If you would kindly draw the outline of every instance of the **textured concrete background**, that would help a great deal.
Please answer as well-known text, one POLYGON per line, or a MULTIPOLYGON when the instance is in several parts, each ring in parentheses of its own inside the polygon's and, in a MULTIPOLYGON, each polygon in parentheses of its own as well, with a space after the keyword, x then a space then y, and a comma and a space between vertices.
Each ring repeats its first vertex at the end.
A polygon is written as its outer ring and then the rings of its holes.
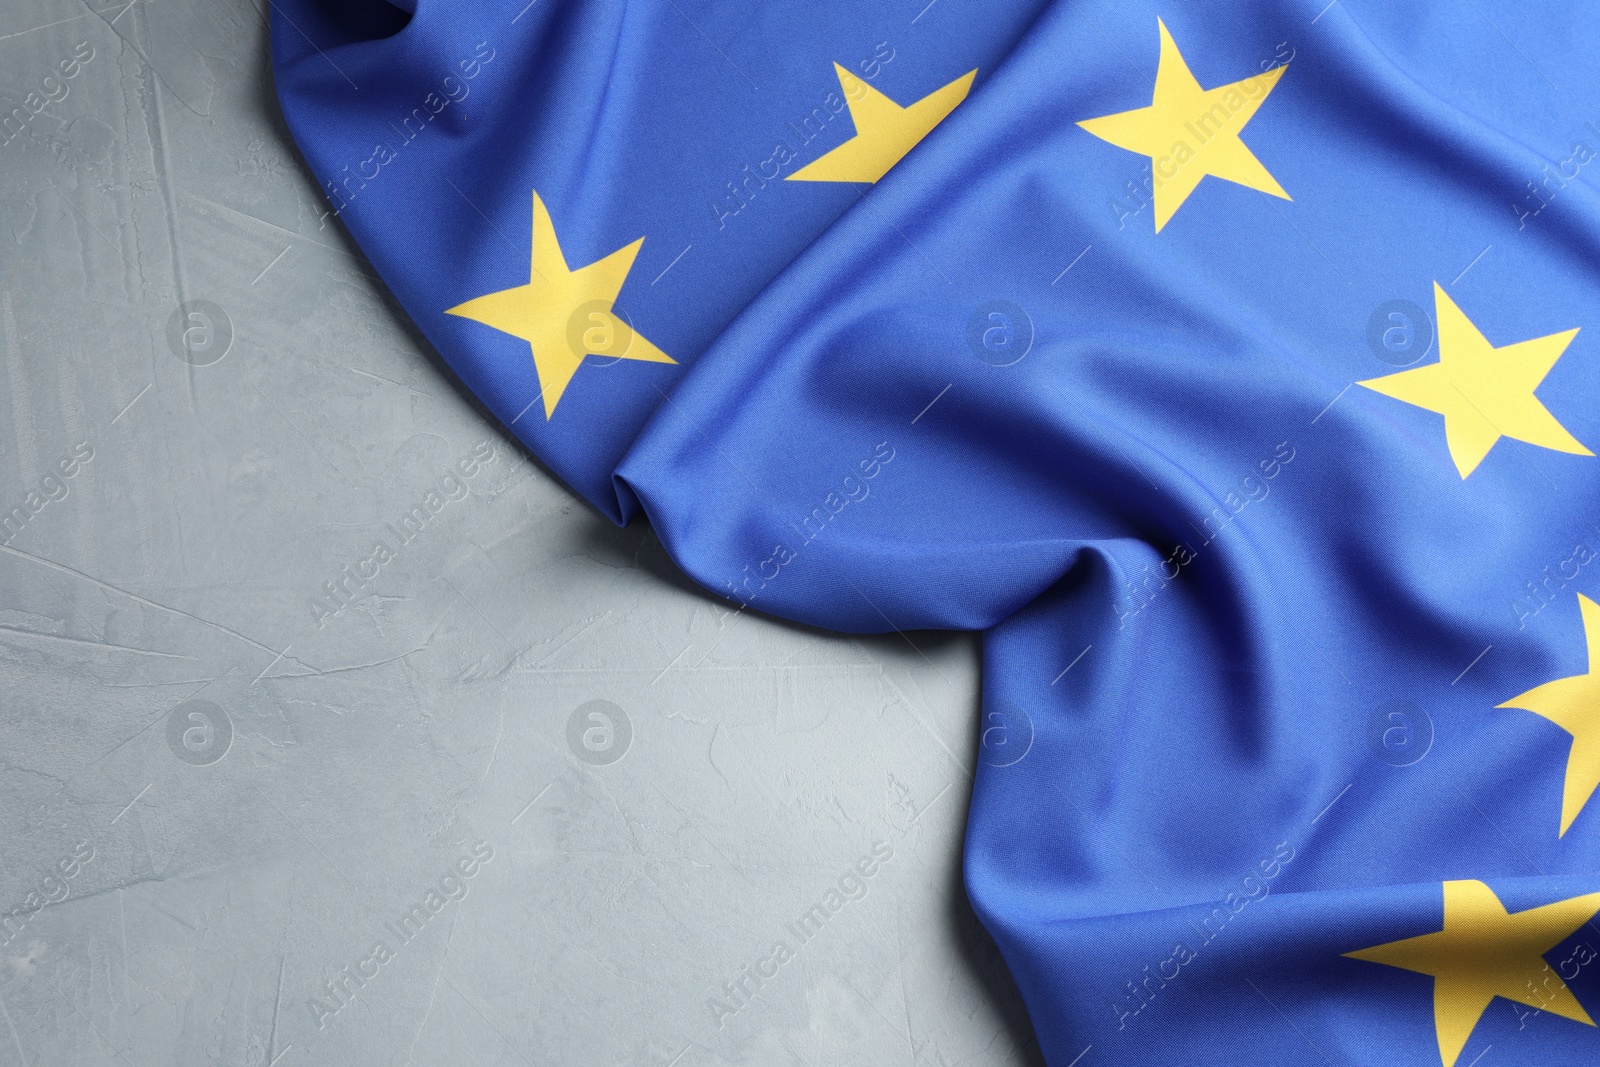
POLYGON ((963 636, 840 638, 729 611, 678 575, 646 526, 618 532, 555 482, 475 410, 410 328, 351 242, 322 213, 271 97, 263 0, 8 0, 0 15, 0 681, 0 1064, 456 1065, 1001 1064, 1038 1062, 1014 989, 960 892, 958 855, 976 745, 976 643, 963 636), (799 917, 834 891, 842 905, 820 929, 798 930, 799 917), (394 549, 373 578, 357 576, 377 538, 394 549), (403 544, 397 527, 420 504, 428 520, 403 544))

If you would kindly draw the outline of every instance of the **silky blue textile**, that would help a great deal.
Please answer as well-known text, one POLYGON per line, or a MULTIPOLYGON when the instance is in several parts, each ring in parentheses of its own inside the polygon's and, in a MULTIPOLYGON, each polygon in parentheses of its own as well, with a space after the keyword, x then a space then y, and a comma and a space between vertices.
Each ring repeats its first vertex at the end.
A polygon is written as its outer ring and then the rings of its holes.
POLYGON ((784 183, 782 177, 849 136, 850 119, 833 63, 908 103, 963 73, 996 64, 1032 20, 1044 0, 1012 0, 931 14, 913 24, 904 6, 874 12, 857 3, 744 6, 677 0, 653 4, 422 0, 414 17, 383 0, 273 0, 274 71, 285 116, 328 201, 321 224, 345 224, 419 327, 478 398, 558 475, 614 521, 627 521, 638 509, 629 490, 613 483, 613 472, 645 422, 724 327, 792 259, 863 195, 857 185, 784 183), (563 251, 574 268, 646 238, 617 309, 679 363, 674 367, 588 361, 562 400, 559 419, 545 420, 527 344, 442 312, 466 300, 528 280, 531 192, 549 204, 563 251))
POLYGON ((1600 630, 1600 383, 1600 9, 1581 2, 1396 3, 1392 0, 843 4, 417 2, 415 18, 381 3, 274 0, 275 72, 289 126, 339 214, 414 320, 489 410, 578 492, 619 522, 643 510, 679 564, 707 588, 753 609, 840 631, 983 630, 984 681, 965 869, 970 898, 1007 959, 1050 1065, 1600 1064, 1600 800, 1600 677, 1588 677, 1600 630), (450 309, 538 279, 538 192, 571 270, 646 238, 610 308, 671 360, 585 358, 548 414, 536 359, 549 327, 524 295, 475 321, 450 309), (830 105, 835 61, 904 108, 977 68, 971 90, 876 182, 765 178, 781 140, 791 175, 874 120, 830 105), (434 90, 451 101, 409 142, 391 131, 434 90), (392 158, 348 182, 381 143, 392 158), (820 106, 816 133, 788 123, 820 106))

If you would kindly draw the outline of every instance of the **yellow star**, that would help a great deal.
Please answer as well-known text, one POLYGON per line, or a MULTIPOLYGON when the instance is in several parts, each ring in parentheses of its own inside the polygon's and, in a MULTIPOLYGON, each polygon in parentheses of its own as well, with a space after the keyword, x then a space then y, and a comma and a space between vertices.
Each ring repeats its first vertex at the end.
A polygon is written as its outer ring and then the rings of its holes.
POLYGON ((1111 144, 1151 158, 1154 183, 1155 229, 1159 232, 1207 174, 1285 199, 1291 199, 1238 136, 1287 70, 1287 64, 1233 83, 1205 91, 1195 79, 1164 23, 1158 19, 1160 34, 1160 56, 1151 106, 1078 122, 1080 127, 1111 144))
POLYGON ((1567 453, 1592 457, 1593 453, 1572 437, 1533 393, 1579 331, 1575 329, 1495 349, 1436 282, 1434 286, 1440 355, 1439 362, 1357 383, 1375 391, 1444 416, 1448 448, 1463 480, 1475 469, 1502 436, 1567 453))
POLYGON ((1542 957, 1588 922, 1600 908, 1600 893, 1589 894, 1509 914, 1491 889, 1480 880, 1443 882, 1443 930, 1345 954, 1346 956, 1433 976, 1436 1035, 1444 1067, 1453 1067, 1477 1023, 1495 996, 1592 1026, 1596 1024, 1542 957))
POLYGON ((1572 736, 1566 772, 1559 837, 1563 836, 1600 784, 1600 676, 1594 672, 1600 664, 1600 605, 1579 593, 1578 597, 1586 637, 1588 673, 1550 681, 1497 706, 1529 711, 1544 717, 1562 728, 1572 736))
POLYGON ((965 99, 976 74, 975 69, 904 108, 836 63, 835 67, 857 134, 785 179, 799 181, 875 183, 965 99))
POLYGON ((468 318, 530 342, 548 421, 586 354, 669 364, 676 363, 611 310, 645 238, 641 238, 587 266, 572 271, 565 261, 548 210, 535 191, 529 283, 476 298, 449 309, 446 313, 468 318))

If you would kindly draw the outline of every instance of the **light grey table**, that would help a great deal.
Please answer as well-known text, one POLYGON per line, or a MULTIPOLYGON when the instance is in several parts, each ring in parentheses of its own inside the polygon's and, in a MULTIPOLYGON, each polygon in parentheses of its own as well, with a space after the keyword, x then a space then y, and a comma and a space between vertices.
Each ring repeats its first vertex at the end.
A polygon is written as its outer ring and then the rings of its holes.
POLYGON ((975 641, 925 633, 852 640, 731 612, 676 572, 647 526, 616 531, 537 466, 451 383, 345 234, 327 221, 284 129, 271 91, 264 6, 240 0, 13 0, 0 8, 0 1006, 0 1065, 396 1065, 1037 1064, 1038 1053, 1011 982, 960 890, 959 851, 977 738, 975 641))

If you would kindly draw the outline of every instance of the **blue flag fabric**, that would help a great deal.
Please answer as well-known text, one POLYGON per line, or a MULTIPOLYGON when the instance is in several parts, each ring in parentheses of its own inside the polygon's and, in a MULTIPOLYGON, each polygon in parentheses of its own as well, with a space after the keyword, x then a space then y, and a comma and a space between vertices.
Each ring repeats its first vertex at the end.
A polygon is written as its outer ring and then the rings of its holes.
POLYGON ((414 16, 385 0, 274 0, 274 66, 283 112, 328 201, 323 221, 342 220, 427 338, 491 412, 566 482, 612 519, 623 523, 637 514, 637 501, 613 474, 640 429, 724 327, 809 243, 863 196, 861 184, 785 180, 852 136, 852 108, 910 105, 1005 55, 1044 0, 1014 0, 950 10, 913 23, 903 9, 868 14, 855 5, 770 5, 771 10, 683 0, 654 4, 423 0, 414 16), (494 329, 496 307, 461 305, 536 282, 535 300, 562 308, 544 345, 494 329), (530 349, 568 348, 568 333, 590 358, 530 356, 530 349), (598 262, 610 267, 574 280, 552 265, 562 262, 575 274, 598 262))
POLYGON ((1600 1062, 1600 673, 1600 410, 1599 10, 1588 4, 1322 2, 808 5, 420 2, 416 11, 276 0, 274 69, 290 126, 338 212, 418 324, 487 407, 576 490, 620 522, 642 508, 679 564, 706 587, 754 609, 846 632, 944 628, 983 630, 983 708, 965 860, 968 894, 1005 955, 1053 1067, 1099 1064, 1589 1064, 1600 1062))

